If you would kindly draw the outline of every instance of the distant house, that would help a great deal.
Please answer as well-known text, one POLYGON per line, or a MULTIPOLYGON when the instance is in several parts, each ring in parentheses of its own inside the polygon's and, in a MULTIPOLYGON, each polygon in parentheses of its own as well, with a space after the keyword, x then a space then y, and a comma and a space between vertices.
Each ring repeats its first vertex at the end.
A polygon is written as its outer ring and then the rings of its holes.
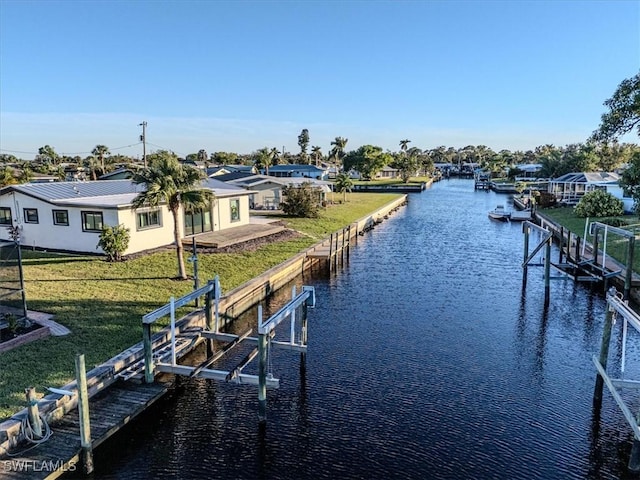
POLYGON ((133 178, 134 174, 133 168, 122 167, 110 172, 102 175, 98 177, 98 180, 114 180, 129 179, 133 178))
MULTIPOLYGON (((300 164, 282 164, 268 167, 268 175, 276 177, 288 177, 286 178, 299 177, 320 180, 327 180, 329 177, 329 168, 322 168, 314 165, 300 164)), ((260 173, 266 173, 263 169, 260 173)))
POLYGON ((390 179, 398 178, 401 174, 400 175, 400 170, 386 165, 377 173, 376 172, 375 178, 390 179))
POLYGON ((542 164, 519 164, 514 167, 522 172, 522 175, 514 177, 516 181, 518 181, 530 179, 539 177, 538 173, 542 170, 543 167, 542 164))
POLYGON ((251 165, 222 165, 220 166, 207 167, 206 172, 207 176, 212 177, 225 174, 237 172, 241 172, 251 174, 258 174, 259 172, 255 166, 251 165))
MULTIPOLYGON (((148 207, 132 210, 131 202, 145 188, 128 180, 100 180, 83 182, 61 182, 13 185, 0 189, 0 226, 19 226, 22 244, 36 248, 87 253, 103 253, 97 246, 100 232, 103 226, 123 225, 130 229, 130 243, 125 255, 174 243, 172 214, 165 205, 155 208, 148 207)), ((215 201, 205 209, 193 213, 179 212, 179 227, 183 237, 209 231, 226 229, 249 223, 249 191, 207 178, 201 185, 213 191, 216 197, 215 201)), ((8 229, 0 228, 0 239, 10 239, 8 229)))
POLYGON ((548 188, 548 192, 554 195, 558 202, 571 205, 576 205, 585 193, 598 189, 604 190, 619 199, 623 201, 624 208, 625 212, 631 213, 633 210, 633 198, 625 196, 622 188, 619 184, 620 177, 617 173, 609 172, 575 172, 573 173, 568 173, 550 181, 548 188))
POLYGON ((304 183, 309 183, 318 193, 319 202, 326 201, 326 194, 332 191, 332 182, 299 177, 275 177, 263 175, 256 175, 242 176, 238 173, 225 175, 218 178, 231 184, 245 188, 251 191, 250 200, 250 208, 257 210, 268 209, 266 210, 280 209, 280 204, 283 198, 283 188, 289 186, 298 187, 304 183))

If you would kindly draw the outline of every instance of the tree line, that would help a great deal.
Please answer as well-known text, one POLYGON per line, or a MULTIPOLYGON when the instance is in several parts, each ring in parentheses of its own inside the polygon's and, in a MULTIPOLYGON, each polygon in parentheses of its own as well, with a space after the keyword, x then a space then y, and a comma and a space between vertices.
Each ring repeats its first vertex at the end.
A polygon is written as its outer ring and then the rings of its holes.
MULTIPOLYGON (((268 174, 269 167, 286 163, 315 164, 328 163, 345 172, 356 169, 365 179, 372 178, 386 165, 398 169, 405 180, 417 173, 429 175, 437 163, 463 164, 473 163, 497 176, 510 171, 515 175, 519 164, 541 164, 540 177, 556 178, 566 173, 582 171, 612 171, 624 165, 629 165, 640 172, 640 147, 634 143, 619 143, 619 137, 635 130, 640 134, 640 73, 621 82, 611 98, 603 103, 609 110, 601 116, 601 124, 585 142, 566 145, 561 147, 550 144, 541 145, 531 150, 501 150, 496 152, 486 145, 470 145, 460 148, 448 147, 443 145, 432 148, 409 147, 410 139, 399 140, 399 151, 384 150, 377 145, 363 145, 354 150, 346 151, 348 138, 338 136, 332 141, 326 155, 318 145, 312 145, 309 129, 302 129, 298 137, 299 153, 281 151, 276 147, 266 146, 248 154, 221 151, 208 154, 205 148, 189 154, 183 160, 189 162, 200 162, 204 167, 236 164, 253 165, 268 174)), ((9 154, 0 154, 0 185, 29 181, 34 172, 58 176, 62 179, 67 175, 63 165, 76 165, 90 180, 121 167, 140 168, 140 162, 132 157, 111 153, 106 145, 97 145, 87 157, 59 155, 49 144, 38 149, 38 154, 33 161, 26 161, 9 154)))

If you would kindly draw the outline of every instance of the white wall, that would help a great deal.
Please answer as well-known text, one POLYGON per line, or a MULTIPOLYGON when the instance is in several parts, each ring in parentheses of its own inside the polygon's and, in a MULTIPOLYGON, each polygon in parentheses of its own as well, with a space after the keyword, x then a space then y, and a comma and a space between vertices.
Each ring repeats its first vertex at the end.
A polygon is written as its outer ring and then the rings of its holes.
POLYGON ((245 195, 230 197, 217 197, 213 208, 214 212, 213 218, 214 220, 214 230, 218 230, 240 226, 249 224, 249 194, 245 195), (231 222, 231 205, 230 200, 235 199, 240 200, 240 217, 239 221, 231 222))
MULTIPOLYGON (((161 207, 161 227, 154 227, 137 230, 137 212, 145 209, 134 211, 129 208, 112 208, 61 206, 54 205, 18 192, 0 196, 0 207, 10 207, 14 225, 21 226, 21 243, 26 247, 36 247, 44 249, 66 250, 87 253, 104 253, 97 246, 99 239, 99 232, 83 232, 81 211, 100 211, 103 215, 103 225, 108 226, 123 225, 131 230, 129 246, 125 254, 130 254, 145 250, 173 244, 173 216, 166 206, 161 207), (68 212, 69 225, 55 225, 53 221, 53 210, 64 210, 68 212), (25 223, 24 218, 24 208, 38 209, 38 223, 25 223)), ((217 198, 213 206, 212 220, 216 231, 227 228, 249 224, 249 194, 230 197, 217 198), (240 199, 240 220, 231 222, 230 199, 240 199)), ((9 232, 6 227, 0 225, 0 240, 10 240, 9 232)), ((184 237, 184 217, 181 211, 178 217, 180 232, 184 237)))

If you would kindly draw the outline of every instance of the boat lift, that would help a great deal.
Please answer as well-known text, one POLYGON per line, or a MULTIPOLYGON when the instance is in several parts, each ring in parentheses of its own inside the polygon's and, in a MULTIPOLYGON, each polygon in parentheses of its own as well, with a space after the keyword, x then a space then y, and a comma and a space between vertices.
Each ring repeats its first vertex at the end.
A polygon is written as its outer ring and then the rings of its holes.
POLYGON ((298 295, 294 285, 291 300, 265 321, 263 321, 262 305, 258 305, 257 322, 257 337, 251 336, 253 328, 240 335, 220 332, 218 306, 220 291, 218 277, 205 286, 177 300, 172 297, 169 303, 143 317, 143 326, 145 353, 145 382, 153 383, 155 373, 167 373, 192 377, 198 377, 242 385, 258 385, 259 419, 261 423, 266 422, 266 388, 279 388, 279 379, 273 377, 272 373, 267 371, 270 348, 275 348, 301 352, 301 362, 305 362, 307 347, 307 307, 315 307, 315 288, 310 286, 304 286, 298 295), (200 338, 212 341, 227 342, 224 346, 210 356, 198 366, 179 365, 176 358, 177 342, 175 314, 176 309, 205 295, 206 328, 196 333, 200 338), (155 363, 151 345, 150 326, 159 319, 170 314, 170 340, 171 348, 170 361, 163 361, 164 357, 160 357, 155 363), (247 343, 256 345, 235 367, 228 370, 209 368, 242 343, 247 343), (275 341, 276 328, 287 319, 289 320, 289 339, 285 341, 275 341), (242 371, 258 356, 258 375, 249 374, 242 371))
POLYGON ((560 232, 561 243, 558 263, 551 263, 551 245, 553 241, 553 233, 550 229, 541 227, 530 221, 523 222, 524 243, 523 278, 523 286, 526 286, 528 266, 544 266, 545 292, 545 298, 548 299, 550 279, 569 278, 579 282, 604 282, 606 290, 608 279, 620 276, 624 271, 624 289, 623 298, 628 299, 632 285, 633 275, 632 267, 635 242, 635 234, 627 230, 598 222, 591 222, 587 222, 585 229, 585 238, 588 231, 593 237, 592 257, 587 258, 585 252, 586 242, 583 242, 581 260, 577 251, 575 261, 570 256, 570 245, 567 245, 566 260, 563 261, 564 233, 560 232), (613 261, 607 254, 607 245, 609 233, 624 237, 627 244, 626 265, 621 266, 613 261), (529 254, 530 235, 533 232, 537 233, 540 241, 529 254), (533 263, 534 258, 544 246, 544 263, 533 263), (564 275, 552 277, 550 273, 551 266, 564 275), (599 245, 601 234, 603 238, 601 252, 599 245))
POLYGON ((594 406, 599 412, 602 402, 603 385, 606 385, 631 428, 634 435, 633 445, 628 465, 629 470, 640 471, 640 413, 636 417, 621 395, 622 388, 640 390, 640 380, 624 379, 624 375, 627 358, 626 354, 629 325, 640 334, 640 316, 629 307, 628 303, 613 286, 607 293, 606 297, 608 306, 606 314, 599 358, 595 354, 592 359, 598 373, 593 396, 594 406), (622 333, 621 358, 619 372, 620 378, 612 378, 607 371, 607 367, 612 328, 619 316, 623 318, 622 333))

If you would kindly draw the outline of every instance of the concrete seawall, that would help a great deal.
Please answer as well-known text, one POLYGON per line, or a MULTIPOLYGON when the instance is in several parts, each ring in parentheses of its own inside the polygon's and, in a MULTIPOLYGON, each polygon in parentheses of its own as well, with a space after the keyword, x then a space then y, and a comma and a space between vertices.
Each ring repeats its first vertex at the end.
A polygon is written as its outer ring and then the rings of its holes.
MULTIPOLYGON (((288 260, 272 268, 242 285, 224 294, 220 299, 219 310, 222 322, 231 320, 260 302, 319 261, 308 256, 316 246, 312 246, 288 260)), ((142 341, 141 341, 88 372, 87 379, 90 397, 102 391, 119 379, 117 375, 131 365, 142 360, 144 355, 142 341)), ((77 406, 77 393, 72 396, 57 394, 49 394, 38 401, 38 407, 41 415, 48 421, 55 421, 77 406)), ((24 409, 0 424, 0 458, 4 458, 5 453, 23 439, 21 424, 28 411, 24 409)), ((371 214, 352 223, 349 231, 352 238, 370 229, 407 202, 407 195, 402 195, 371 214)), ((205 316, 203 310, 196 310, 176 323, 177 333, 192 328, 205 328, 205 316)), ((166 327, 152 336, 154 348, 168 342, 170 337, 170 328, 166 327)), ((76 381, 72 381, 61 389, 73 392, 77 391, 76 381)), ((191 350, 184 350, 179 356, 185 356, 191 350)))

